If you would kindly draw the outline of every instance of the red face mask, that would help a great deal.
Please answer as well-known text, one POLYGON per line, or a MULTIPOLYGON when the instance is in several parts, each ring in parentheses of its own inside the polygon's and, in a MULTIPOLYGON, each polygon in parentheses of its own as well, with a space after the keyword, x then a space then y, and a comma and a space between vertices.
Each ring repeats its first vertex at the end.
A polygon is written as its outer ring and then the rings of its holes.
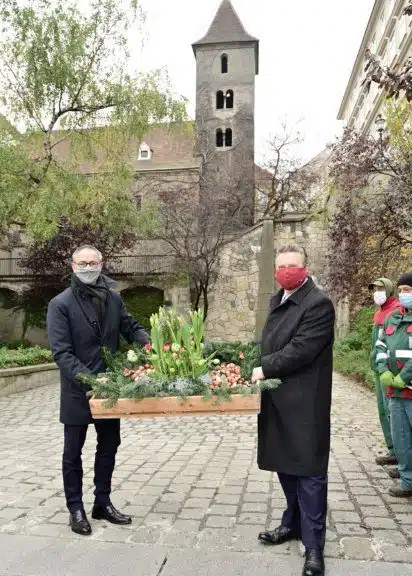
POLYGON ((300 287, 307 278, 309 273, 307 268, 289 267, 291 268, 283 268, 276 270, 275 275, 276 281, 280 284, 283 289, 290 291, 294 290, 300 287))

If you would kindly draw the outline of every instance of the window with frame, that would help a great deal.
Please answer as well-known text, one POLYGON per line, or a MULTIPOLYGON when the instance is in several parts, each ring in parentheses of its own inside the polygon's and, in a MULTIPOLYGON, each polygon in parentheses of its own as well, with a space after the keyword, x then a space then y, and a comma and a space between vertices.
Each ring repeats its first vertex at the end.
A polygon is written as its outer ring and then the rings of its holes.
POLYGON ((150 160, 152 157, 152 151, 148 145, 144 142, 142 142, 139 147, 138 158, 138 160, 150 160))

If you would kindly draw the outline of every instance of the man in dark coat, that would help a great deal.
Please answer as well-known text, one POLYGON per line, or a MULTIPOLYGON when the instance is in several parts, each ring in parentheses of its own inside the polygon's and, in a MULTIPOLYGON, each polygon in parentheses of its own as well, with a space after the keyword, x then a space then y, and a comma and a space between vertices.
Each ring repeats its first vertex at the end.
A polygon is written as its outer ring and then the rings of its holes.
POLYGON ((52 300, 49 305, 47 319, 48 336, 54 359, 60 369, 61 382, 60 420, 64 425, 63 480, 67 506, 70 513, 70 524, 73 531, 83 535, 91 534, 91 527, 84 511, 82 495, 82 481, 83 475, 81 455, 89 424, 94 423, 97 435, 97 448, 95 460, 95 502, 92 513, 94 519, 104 519, 115 524, 131 524, 131 518, 117 511, 110 501, 111 483, 117 450, 120 443, 120 420, 92 420, 87 394, 91 387, 77 378, 81 374, 97 374, 105 371, 106 367, 102 358, 102 348, 106 347, 114 354, 118 349, 121 334, 128 342, 149 343, 149 335, 127 312, 119 294, 110 287, 114 282, 102 275, 102 254, 93 246, 83 246, 74 252, 72 265, 73 273, 71 286, 52 300))
POLYGON ((325 542, 327 502, 327 474, 330 446, 330 423, 332 376, 332 363, 335 313, 332 302, 315 284, 308 274, 305 264, 305 253, 298 245, 289 245, 279 248, 276 260, 276 280, 283 288, 271 298, 269 314, 262 336, 262 367, 254 369, 253 380, 258 381, 267 378, 279 378, 282 384, 276 389, 262 392, 260 413, 258 419, 258 465, 261 469, 277 472, 287 501, 287 507, 280 526, 276 530, 263 532, 258 536, 261 541, 271 544, 280 544, 291 539, 301 538, 306 549, 306 558, 303 576, 324 575, 323 551, 325 542))

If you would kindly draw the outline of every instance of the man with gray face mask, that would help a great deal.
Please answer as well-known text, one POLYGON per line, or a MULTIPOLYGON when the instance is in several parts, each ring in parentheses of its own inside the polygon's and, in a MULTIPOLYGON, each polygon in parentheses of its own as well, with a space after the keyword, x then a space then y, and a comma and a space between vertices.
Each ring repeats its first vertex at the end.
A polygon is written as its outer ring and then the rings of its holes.
POLYGON ((106 370, 101 349, 106 346, 113 354, 117 352, 121 334, 129 343, 136 342, 143 345, 149 342, 149 335, 127 312, 120 296, 111 286, 115 283, 102 274, 102 255, 94 246, 83 245, 74 252, 72 266, 73 274, 71 286, 52 300, 49 305, 47 319, 48 335, 54 359, 60 369, 61 381, 60 421, 64 424, 63 482, 72 531, 82 535, 91 535, 91 527, 84 511, 82 489, 82 479, 83 475, 81 455, 89 424, 93 422, 97 435, 97 447, 95 461, 95 502, 92 513, 92 518, 118 524, 131 524, 131 518, 117 511, 110 500, 111 482, 117 450, 120 444, 120 420, 92 420, 87 394, 91 388, 77 377, 81 374, 97 374, 106 370))

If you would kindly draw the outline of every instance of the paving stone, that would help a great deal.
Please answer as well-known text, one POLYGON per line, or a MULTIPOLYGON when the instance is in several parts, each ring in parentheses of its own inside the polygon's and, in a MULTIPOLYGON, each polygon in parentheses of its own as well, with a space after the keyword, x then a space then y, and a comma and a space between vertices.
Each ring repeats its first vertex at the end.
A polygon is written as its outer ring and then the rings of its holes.
POLYGON ((362 509, 362 513, 366 516, 370 517, 389 518, 390 514, 388 510, 384 507, 383 506, 379 507, 373 507, 367 506, 369 507, 363 507, 362 509))
POLYGON ((213 515, 217 515, 232 516, 230 517, 236 516, 237 510, 237 506, 231 505, 224 505, 216 504, 212 506, 211 506, 208 512, 213 515))
POLYGON ((197 545, 200 549, 204 549, 208 550, 215 549, 221 550, 226 548, 230 548, 232 541, 232 536, 233 532, 229 529, 223 529, 214 527, 212 528, 206 528, 202 530, 198 533, 197 545))
POLYGON ((362 560, 372 560, 375 554, 372 548, 372 544, 370 538, 362 538, 352 537, 350 538, 342 538, 340 544, 343 550, 344 557, 347 558, 362 560))
POLYGON ((23 508, 19 508, 5 507, 0 510, 0 518, 7 520, 14 520, 20 516, 21 516, 27 513, 27 510, 23 508))
POLYGON ((372 537, 374 541, 382 543, 398 545, 406 545, 408 542, 406 537, 401 533, 397 530, 386 530, 372 529, 372 537))
POLYGON ((355 523, 360 522, 360 517, 356 512, 340 511, 333 511, 332 514, 332 518, 335 523, 355 523))
POLYGON ((237 505, 239 501, 239 496, 235 495, 225 494, 217 494, 214 500, 215 503, 220 504, 228 504, 237 505))
POLYGON ((364 523, 364 525, 370 528, 383 529, 392 529, 396 530, 397 526, 394 521, 390 518, 370 517, 369 518, 365 518, 364 523))
POLYGON ((211 501, 211 499, 189 498, 185 503, 185 508, 208 508, 211 501))
POLYGON ((351 501, 347 500, 345 501, 340 501, 328 502, 328 507, 333 511, 355 511, 355 507, 353 503, 351 501))
POLYGON ((241 508, 241 513, 248 512, 267 512, 268 508, 268 507, 267 503, 263 502, 244 502, 241 508))
POLYGON ((343 551, 341 546, 339 543, 335 542, 328 542, 328 540, 325 544, 324 552, 325 558, 339 558, 343 555, 343 551))
POLYGON ((213 528, 228 528, 232 527, 235 523, 236 519, 235 517, 223 516, 209 516, 206 521, 206 527, 213 528))
MULTIPOLYGON (((396 514, 396 519, 402 524, 412 525, 412 514, 396 514)), ((1 511, 0 514, 1 516, 1 511)))
POLYGON ((154 512, 159 513, 176 513, 180 510, 182 506, 181 503, 175 502, 160 502, 155 506, 154 511, 154 512))
POLYGON ((179 520, 180 519, 187 519, 202 520, 206 515, 208 510, 204 509, 188 508, 189 509, 183 508, 178 515, 179 520))
POLYGON ((382 506, 383 502, 382 503, 382 499, 377 496, 360 495, 356 495, 356 500, 357 502, 361 507, 366 506, 382 506))
MULTIPOLYGON (((268 502, 268 495, 266 494, 252 493, 245 493, 243 497, 243 501, 246 502, 268 502)), ((273 501, 272 499, 272 506, 275 506, 274 502, 279 502, 279 500, 273 501)), ((285 500, 283 500, 281 505, 284 507, 285 505, 285 500)))
POLYGON ((344 523, 340 523, 335 525, 337 531, 339 535, 365 535, 367 534, 367 530, 358 523, 356 524, 344 523))
POLYGON ((215 490, 211 489, 193 489, 190 494, 190 498, 198 498, 211 499, 215 494, 215 490))
POLYGON ((407 548, 399 546, 391 545, 383 545, 381 550, 383 559, 388 562, 397 562, 412 563, 412 548, 407 548))
POLYGON ((172 524, 174 520, 174 516, 173 514, 161 513, 150 513, 145 519, 145 524, 149 526, 150 525, 161 525, 163 526, 172 524))
POLYGON ((140 527, 131 534, 130 538, 130 542, 142 544, 147 544, 154 545, 159 544, 164 537, 165 537, 169 530, 165 530, 165 529, 158 526, 149 526, 145 525, 140 527))
POLYGON ((244 524, 257 524, 262 526, 266 524, 267 518, 267 514, 265 513, 260 513, 249 512, 245 513, 241 513, 239 517, 239 523, 244 524))

